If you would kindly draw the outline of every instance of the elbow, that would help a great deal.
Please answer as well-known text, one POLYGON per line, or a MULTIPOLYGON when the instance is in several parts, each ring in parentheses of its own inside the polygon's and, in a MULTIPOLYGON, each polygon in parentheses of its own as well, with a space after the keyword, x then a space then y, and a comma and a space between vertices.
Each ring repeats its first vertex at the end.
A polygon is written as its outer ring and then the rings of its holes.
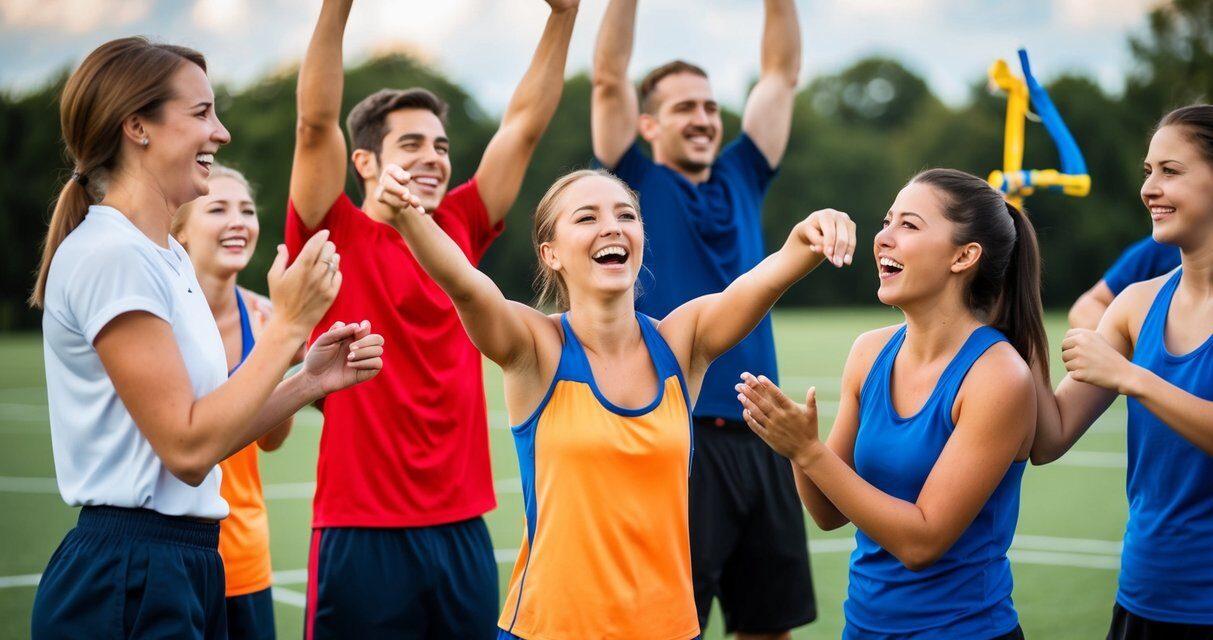
POLYGON ((934 565, 942 556, 945 552, 946 548, 935 542, 907 544, 904 548, 891 552, 909 571, 920 572, 934 565))
POLYGON ((1030 453, 1030 461, 1035 466, 1040 466, 1048 464, 1055 461, 1060 457, 1060 453, 1052 451, 1048 451, 1043 448, 1038 448, 1034 447, 1030 453))
POLYGON ((845 517, 841 517, 828 514, 819 514, 810 509, 810 514, 817 527, 823 531, 827 532, 837 530, 849 522, 845 517))
POLYGON ((196 462, 181 460, 171 461, 167 459, 162 459, 165 466, 172 475, 182 482, 192 487, 199 487, 209 474, 213 466, 204 465, 196 462))

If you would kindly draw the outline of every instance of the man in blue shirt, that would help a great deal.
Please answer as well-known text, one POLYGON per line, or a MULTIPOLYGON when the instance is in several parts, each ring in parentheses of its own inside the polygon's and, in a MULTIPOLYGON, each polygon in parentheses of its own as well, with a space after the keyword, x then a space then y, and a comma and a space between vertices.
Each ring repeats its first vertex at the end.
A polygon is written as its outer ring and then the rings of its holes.
POLYGON ((1072 328, 1096 329, 1104 313, 1115 297, 1131 284, 1160 276, 1178 267, 1180 263, 1180 253, 1177 247, 1156 242, 1150 235, 1127 247, 1099 281, 1076 301, 1069 311, 1068 319, 1072 328))
MULTIPOLYGON (((594 58, 591 120, 594 153, 598 162, 619 176, 638 192, 648 241, 637 301, 638 310, 659 319, 691 298, 720 291, 766 256, 761 231, 761 202, 786 149, 800 64, 800 32, 793 0, 766 0, 760 78, 750 94, 743 114, 742 133, 720 152, 723 123, 705 71, 678 60, 651 71, 637 91, 626 77, 634 33, 636 0, 611 0, 599 32, 594 58), (652 160, 639 149, 637 134, 652 146, 652 160)), ((695 411, 695 455, 690 482, 690 530, 695 591, 701 627, 705 626, 713 598, 720 598, 727 632, 737 632, 739 638, 788 638, 790 629, 814 620, 816 615, 802 511, 787 462, 767 448, 744 424, 734 388, 743 370, 777 380, 773 335, 769 315, 742 343, 716 360, 706 375, 695 411)))

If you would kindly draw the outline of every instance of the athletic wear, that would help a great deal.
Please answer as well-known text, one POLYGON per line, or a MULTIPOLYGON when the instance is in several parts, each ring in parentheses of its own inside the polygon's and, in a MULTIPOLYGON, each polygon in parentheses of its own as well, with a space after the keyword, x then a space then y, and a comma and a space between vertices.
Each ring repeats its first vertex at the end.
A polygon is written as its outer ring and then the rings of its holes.
POLYGON ((316 638, 432 638, 436 640, 479 640, 493 637, 499 605, 497 567, 488 531, 482 517, 457 523, 412 529, 335 528, 317 529, 313 533, 308 570, 310 579, 305 622, 305 640, 316 638))
MULTIPOLYGON (((1130 512, 1124 538, 1117 602, 1131 613, 1154 621, 1213 626, 1213 459, 1145 408, 1136 398, 1128 397, 1128 461, 1126 485, 1130 512)), ((1182 268, 1170 277, 1155 298, 1139 331, 1132 362, 1154 373, 1167 382, 1203 400, 1213 400, 1213 335, 1191 352, 1177 356, 1169 352, 1164 343, 1165 328, 1172 299, 1181 278, 1182 268)))
MULTIPOLYGON (((845 638, 884 638, 918 634, 922 637, 990 638, 1011 632, 1019 622, 1011 600, 1012 578, 1007 555, 1018 517, 1020 485, 1026 462, 1013 462, 984 506, 953 546, 931 566, 913 572, 861 530, 855 532, 857 547, 851 556, 848 598, 844 604, 845 638)), ((907 334, 903 325, 881 350, 861 388, 859 426, 854 449, 855 470, 863 479, 890 496, 914 503, 954 429, 951 414, 959 390, 971 366, 993 345, 1007 339, 1000 331, 983 325, 972 333, 942 373, 928 400, 914 416, 901 417, 892 404, 890 385, 894 362, 907 334)))
POLYGON ((1180 266, 1180 252, 1177 246, 1158 243, 1152 237, 1148 236, 1126 248, 1104 275, 1103 280, 1114 295, 1119 295, 1128 285, 1160 276, 1180 266))
MULTIPOLYGON (((496 505, 491 475, 481 357, 467 336, 449 297, 426 275, 395 228, 372 220, 342 193, 315 230, 307 230, 291 203, 288 208, 285 238, 292 255, 296 255, 314 231, 327 228, 342 258, 343 283, 336 300, 312 333, 313 340, 337 321, 350 322, 368 319, 384 340, 384 368, 375 378, 325 397, 324 424, 319 449, 313 527, 416 527, 455 522, 482 515, 496 505)), ((434 219, 475 265, 504 225, 491 226, 474 179, 452 190, 433 213, 434 219)))
POLYGON ((198 487, 188 485, 170 473, 132 419, 114 387, 92 343, 101 331, 115 317, 131 311, 147 312, 169 323, 196 399, 206 395, 226 381, 226 360, 218 329, 185 250, 174 238, 166 236, 167 249, 155 244, 116 209, 92 205, 82 223, 66 237, 54 255, 48 275, 42 324, 52 446, 59 489, 64 501, 71 506, 96 505, 149 509, 168 515, 182 515, 219 520, 229 513, 219 491, 220 472, 213 468, 198 487))
POLYGON ((228 632, 227 640, 275 640, 276 635, 271 588, 268 587, 259 591, 237 596, 226 597, 226 607, 228 632))
MULTIPOLYGON (((268 515, 263 495, 258 462, 258 445, 255 441, 220 463, 222 473, 221 494, 230 506, 230 515, 221 522, 220 529, 219 551, 223 560, 226 582, 225 594, 229 598, 263 592, 268 595, 271 579, 268 515)), ((235 372, 252 351, 255 342, 248 310, 241 294, 237 288, 236 297, 241 329, 241 359, 231 373, 235 372)), ((274 622, 271 611, 266 632, 272 638, 274 622)))
POLYGON ((40 581, 33 605, 31 637, 35 640, 94 638, 169 638, 189 640, 227 640, 222 563, 216 550, 219 534, 218 524, 196 522, 184 517, 165 516, 149 510, 86 506, 81 510, 77 524, 58 547, 40 581))
POLYGON ((1113 611, 1113 616, 1106 639, 1111 640, 1213 640, 1213 625, 1196 625, 1153 621, 1134 614, 1117 603, 1113 611))
POLYGON ((695 419, 694 424, 695 457, 690 482, 690 517, 693 524, 690 534, 696 602, 701 628, 706 626, 713 596, 720 599, 726 633, 776 633, 812 622, 817 617, 801 503, 794 484, 790 463, 758 438, 744 423, 729 422, 718 425, 715 420, 695 419))
POLYGON ((658 379, 657 395, 649 405, 635 410, 618 407, 602 396, 584 351, 565 315, 561 319, 564 343, 556 375, 543 401, 528 419, 513 428, 522 477, 526 530, 498 626, 519 638, 551 640, 612 637, 684 640, 699 635, 693 592, 688 538, 687 487, 691 448, 688 395, 679 364, 648 316, 635 314, 658 379))
MULTIPOLYGON (((611 171, 638 193, 647 239, 643 270, 637 283, 637 309, 655 318, 665 318, 673 309, 694 298, 719 292, 766 257, 762 234, 761 214, 763 197, 775 171, 751 139, 743 133, 723 150, 712 166, 709 181, 696 185, 668 167, 654 163, 634 143, 611 171)), ((734 387, 743 371, 762 374, 778 383, 772 327, 769 314, 743 341, 711 363, 694 410, 694 416, 743 420, 734 387)))

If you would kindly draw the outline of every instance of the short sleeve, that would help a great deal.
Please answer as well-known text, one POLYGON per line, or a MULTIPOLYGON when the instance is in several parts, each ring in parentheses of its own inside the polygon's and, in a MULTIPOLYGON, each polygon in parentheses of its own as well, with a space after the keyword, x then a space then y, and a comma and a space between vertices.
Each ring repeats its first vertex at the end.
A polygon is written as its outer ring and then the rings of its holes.
POLYGON ((771 167, 766 158, 747 134, 743 133, 722 151, 714 166, 714 170, 727 170, 741 177, 751 190, 759 194, 763 194, 778 171, 776 168, 771 167))
POLYGON ((593 167, 606 169, 629 185, 632 189, 639 189, 644 177, 655 165, 651 159, 641 150, 638 142, 634 142, 627 150, 614 167, 608 167, 596 157, 593 162, 593 167))
POLYGON ((292 258, 298 255, 304 245, 313 234, 321 229, 327 229, 330 233, 330 240, 337 244, 339 251, 348 246, 358 238, 358 226, 364 222, 370 222, 362 211, 349 199, 348 195, 342 192, 330 207, 318 225, 312 229, 307 228, 298 214, 293 201, 288 200, 284 234, 284 241, 292 258))
POLYGON ((70 275, 62 292, 65 305, 78 328, 90 344, 107 324, 119 315, 134 311, 145 311, 170 323, 172 319, 172 294, 169 283, 151 260, 161 259, 129 246, 115 245, 104 250, 97 251, 79 261, 74 273, 70 275))
POLYGON ((447 234, 458 240, 459 231, 453 227, 461 227, 466 234, 467 242, 466 250, 471 263, 478 264, 490 245, 504 230, 504 218, 495 224, 490 224, 488 211, 479 192, 477 180, 473 178, 451 190, 444 198, 438 209, 442 215, 436 220, 447 234))

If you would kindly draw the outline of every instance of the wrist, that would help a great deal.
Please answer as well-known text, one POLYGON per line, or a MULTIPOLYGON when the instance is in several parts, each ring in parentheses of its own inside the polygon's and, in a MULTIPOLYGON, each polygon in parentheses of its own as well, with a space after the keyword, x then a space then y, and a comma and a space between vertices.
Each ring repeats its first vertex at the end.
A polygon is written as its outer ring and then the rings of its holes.
POLYGON ((823 457, 829 453, 824 444, 818 439, 815 438, 803 447, 793 460, 794 464, 806 474, 810 468, 817 465, 823 457))
POLYGON ((263 344, 280 346, 293 355, 300 345, 306 342, 312 327, 306 327, 297 322, 290 321, 282 315, 275 315, 269 320, 257 341, 259 345, 263 344))
POLYGON ((1118 387, 1117 392, 1122 395, 1138 398, 1145 394, 1149 379, 1152 375, 1151 372, 1137 365, 1130 364, 1127 373, 1122 379, 1118 387))

